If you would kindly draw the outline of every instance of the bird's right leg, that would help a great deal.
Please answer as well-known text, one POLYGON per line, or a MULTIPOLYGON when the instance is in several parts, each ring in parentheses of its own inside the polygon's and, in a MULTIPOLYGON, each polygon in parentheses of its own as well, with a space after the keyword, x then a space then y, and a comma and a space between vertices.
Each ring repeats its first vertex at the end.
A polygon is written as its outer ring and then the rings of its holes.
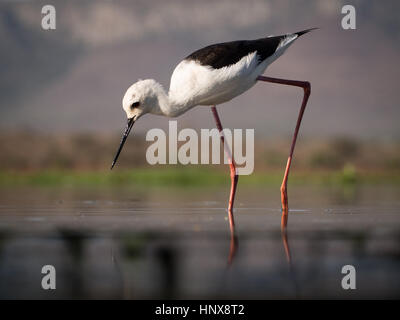
POLYGON ((223 128, 219 117, 217 111, 216 106, 210 106, 218 129, 219 130, 222 143, 224 145, 224 149, 228 157, 230 167, 231 185, 229 201, 228 207, 229 219, 230 224, 231 234, 234 235, 234 226, 233 207, 238 180, 238 176, 236 170, 236 168, 233 157, 229 148, 225 143, 223 132, 223 128))
POLYGON ((310 95, 311 89, 310 83, 307 81, 302 81, 282 79, 274 78, 263 76, 258 76, 256 80, 267 82, 286 85, 294 86, 302 88, 304 92, 301 106, 296 125, 291 146, 289 155, 281 187, 282 216, 281 224, 281 228, 284 229, 286 228, 288 219, 288 213, 289 209, 288 206, 287 183, 292 160, 298 134, 303 115, 310 95))

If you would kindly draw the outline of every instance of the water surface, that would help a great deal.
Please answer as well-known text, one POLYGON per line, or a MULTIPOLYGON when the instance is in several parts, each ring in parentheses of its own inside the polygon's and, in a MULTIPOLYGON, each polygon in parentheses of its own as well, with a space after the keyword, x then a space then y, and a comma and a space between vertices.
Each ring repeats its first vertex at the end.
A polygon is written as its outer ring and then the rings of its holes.
POLYGON ((14 188, 0 190, 0 298, 108 298, 129 299, 152 298, 258 298, 400 298, 400 187, 380 185, 376 186, 322 187, 304 187, 294 186, 289 189, 290 212, 288 234, 281 234, 279 191, 273 188, 239 188, 235 213, 236 229, 234 238, 230 231, 225 207, 228 189, 222 188, 162 188, 158 189, 112 188, 14 188), (41 267, 48 264, 55 266, 57 275, 56 290, 45 291, 41 287, 41 267), (356 290, 342 290, 342 266, 351 264, 356 268, 356 290))

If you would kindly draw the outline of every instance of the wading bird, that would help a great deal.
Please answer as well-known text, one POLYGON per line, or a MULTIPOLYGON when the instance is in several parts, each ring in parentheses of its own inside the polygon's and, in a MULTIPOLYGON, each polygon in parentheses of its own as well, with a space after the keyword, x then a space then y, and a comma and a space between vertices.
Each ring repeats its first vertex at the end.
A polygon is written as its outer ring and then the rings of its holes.
MULTIPOLYGON (((300 125, 309 96, 311 87, 309 82, 274 78, 262 76, 267 67, 285 52, 285 51, 298 37, 316 28, 313 28, 290 34, 269 37, 253 40, 245 40, 214 44, 198 50, 189 55, 177 65, 171 77, 169 92, 167 93, 159 83, 152 79, 140 80, 128 88, 122 100, 122 105, 128 119, 126 128, 122 138, 111 168, 113 168, 134 123, 142 116, 147 113, 161 115, 169 117, 176 117, 199 105, 210 106, 218 129, 221 134, 222 143, 224 143, 223 128, 215 106, 228 101, 248 90, 258 81, 299 87, 305 90, 287 162, 281 187, 282 217, 281 224, 282 228, 286 228, 288 216, 288 206, 287 183, 294 150, 300 125)), ((229 151, 225 146, 229 158, 231 183, 228 211, 231 230, 234 228, 233 207, 238 179, 234 160, 229 151)))

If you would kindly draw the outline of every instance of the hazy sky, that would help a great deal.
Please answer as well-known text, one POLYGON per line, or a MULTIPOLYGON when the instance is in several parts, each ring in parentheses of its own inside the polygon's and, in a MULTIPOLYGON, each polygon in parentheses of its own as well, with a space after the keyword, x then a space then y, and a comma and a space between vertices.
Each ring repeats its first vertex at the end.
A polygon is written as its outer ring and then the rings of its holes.
MULTIPOLYGON (((57 30, 45 31, 41 29, 41 8, 47 1, 0 1, 0 41, 1 45, 0 100, 0 129, 32 128, 52 132, 91 131, 120 132, 125 124, 125 117, 121 107, 121 99, 127 87, 138 79, 154 78, 168 88, 170 75, 178 62, 193 51, 211 43, 281 34, 316 26, 321 28, 302 37, 266 71, 267 75, 291 79, 308 80, 312 83, 312 92, 301 133, 308 136, 346 135, 379 139, 400 138, 400 127, 396 124, 400 118, 399 66, 400 36, 400 1, 339 1, 331 0, 263 1, 259 0, 241 1, 228 0, 176 1, 53 1, 57 11, 57 30), (357 30, 342 30, 340 22, 342 18, 341 9, 344 3, 355 5, 357 30)), ((293 131, 302 96, 300 89, 260 83, 246 93, 220 107, 223 124, 231 128, 254 128, 259 136, 289 135, 293 131)), ((198 107, 178 119, 179 127, 209 128, 214 126, 211 113, 206 107, 198 107)), ((145 116, 137 123, 134 130, 142 133, 153 127, 167 128, 167 118, 145 116)))

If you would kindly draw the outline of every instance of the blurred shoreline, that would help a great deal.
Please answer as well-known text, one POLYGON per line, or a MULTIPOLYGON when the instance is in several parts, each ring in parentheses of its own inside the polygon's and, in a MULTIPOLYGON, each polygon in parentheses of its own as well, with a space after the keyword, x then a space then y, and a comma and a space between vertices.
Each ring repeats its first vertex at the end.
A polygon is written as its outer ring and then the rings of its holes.
MULTIPOLYGON (((189 186, 222 185, 227 182, 227 165, 149 165, 146 161, 146 149, 153 142, 147 142, 143 135, 130 136, 117 168, 110 172, 109 167, 120 139, 119 135, 96 134, 86 133, 63 135, 52 135, 29 131, 21 132, 3 132, 0 136, 0 186, 25 185, 49 185, 72 186, 118 185, 171 186, 189 186)), ((309 139, 300 137, 296 150, 290 179, 290 183, 321 184, 332 184, 336 185, 362 183, 400 183, 400 142, 375 142, 358 140, 345 137, 339 137, 328 139, 309 139)), ((291 139, 269 140, 256 140, 255 151, 255 168, 253 174, 241 177, 241 185, 279 185, 284 170, 291 139)))

